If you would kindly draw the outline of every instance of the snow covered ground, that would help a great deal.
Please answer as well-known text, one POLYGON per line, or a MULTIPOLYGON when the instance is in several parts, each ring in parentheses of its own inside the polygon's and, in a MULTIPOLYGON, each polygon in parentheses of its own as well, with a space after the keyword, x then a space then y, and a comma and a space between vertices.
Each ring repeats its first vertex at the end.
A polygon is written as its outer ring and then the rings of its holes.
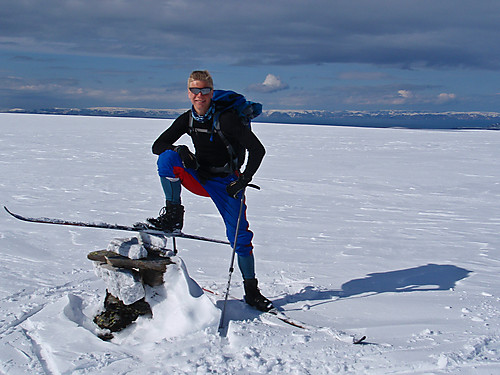
MULTIPOLYGON (((105 286, 85 256, 92 250, 104 249, 112 239, 130 236, 125 232, 24 223, 0 212, 0 374, 331 374, 496 374, 500 372, 500 131, 434 131, 264 124, 256 123, 253 128, 268 149, 265 160, 254 180, 263 190, 248 190, 249 218, 253 232, 258 275, 263 292, 291 317, 312 326, 308 331, 281 324, 233 299, 228 300, 229 331, 225 339, 216 334, 221 295, 201 294, 200 286, 222 294, 226 286, 231 250, 229 246, 178 239, 180 251, 176 266, 166 274, 166 287, 148 292, 155 319, 141 318, 109 343, 96 338, 92 318, 102 306, 105 286), (354 345, 335 339, 336 330, 369 336, 365 345, 354 345)), ((21 214, 128 224, 156 215, 164 200, 149 145, 171 122, 167 120, 0 114, 0 203, 21 214)), ((185 192, 182 199, 186 209, 184 232, 224 239, 224 227, 211 201, 185 192)), ((238 271, 234 273, 231 294, 239 299, 243 293, 238 271)))

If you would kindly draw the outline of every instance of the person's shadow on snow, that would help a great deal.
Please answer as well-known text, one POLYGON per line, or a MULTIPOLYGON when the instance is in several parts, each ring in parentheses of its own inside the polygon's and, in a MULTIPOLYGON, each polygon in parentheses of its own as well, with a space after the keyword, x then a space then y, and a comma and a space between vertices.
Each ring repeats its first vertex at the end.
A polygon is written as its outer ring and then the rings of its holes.
POLYGON ((298 293, 286 296, 280 299, 274 300, 273 304, 278 307, 291 303, 302 301, 318 301, 335 300, 341 298, 345 298, 368 293, 373 294, 386 293, 390 292, 397 293, 419 291, 427 291, 448 290, 455 287, 457 282, 467 277, 472 271, 452 265, 427 264, 427 265, 401 270, 374 273, 368 274, 365 278, 351 280, 343 284, 340 290, 319 290, 311 286, 307 286, 298 293))

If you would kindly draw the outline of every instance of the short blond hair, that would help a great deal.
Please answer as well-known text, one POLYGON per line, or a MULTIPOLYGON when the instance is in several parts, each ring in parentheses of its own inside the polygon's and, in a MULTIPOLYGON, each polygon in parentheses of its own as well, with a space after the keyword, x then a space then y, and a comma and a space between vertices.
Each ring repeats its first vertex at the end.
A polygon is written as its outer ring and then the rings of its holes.
POLYGON ((213 80, 209 72, 206 70, 200 71, 202 70, 196 70, 191 73, 188 80, 188 89, 191 82, 196 81, 204 81, 208 83, 209 87, 213 88, 213 80))

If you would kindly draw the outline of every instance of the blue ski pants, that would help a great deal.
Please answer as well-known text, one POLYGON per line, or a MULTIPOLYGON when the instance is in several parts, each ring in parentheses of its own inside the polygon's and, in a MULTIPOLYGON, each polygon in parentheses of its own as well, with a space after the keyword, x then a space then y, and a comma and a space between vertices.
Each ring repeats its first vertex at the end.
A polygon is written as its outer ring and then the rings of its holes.
MULTIPOLYGON (((159 155, 157 163, 159 176, 166 179, 161 181, 163 186, 167 200, 180 202, 180 188, 168 188, 167 184, 165 180, 173 181, 179 179, 182 185, 194 194, 210 197, 215 204, 223 220, 226 227, 226 235, 233 248, 236 235, 236 229, 240 208, 241 199, 244 199, 243 193, 239 192, 239 199, 235 199, 229 196, 225 189, 227 185, 238 178, 235 173, 226 177, 213 177, 202 184, 195 169, 184 168, 182 161, 178 153, 172 150, 168 150, 159 155)), ((254 278, 254 266, 253 247, 252 242, 253 234, 249 229, 249 225, 246 215, 247 206, 243 201, 243 205, 237 239, 236 253, 238 254, 238 263, 245 279, 254 278)))

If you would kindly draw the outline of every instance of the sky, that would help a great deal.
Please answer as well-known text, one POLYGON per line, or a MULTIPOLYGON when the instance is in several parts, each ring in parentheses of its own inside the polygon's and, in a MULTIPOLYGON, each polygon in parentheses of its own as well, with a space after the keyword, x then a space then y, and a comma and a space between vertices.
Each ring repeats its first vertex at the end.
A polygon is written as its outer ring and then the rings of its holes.
POLYGON ((213 76, 216 89, 229 89, 245 94, 249 100, 262 102, 265 110, 277 109, 341 111, 345 110, 470 111, 500 112, 500 0, 321 0, 317 1, 279 0, 270 1, 206 0, 0 0, 0 110, 12 108, 36 109, 57 107, 61 108, 116 107, 170 109, 189 108, 186 83, 191 70, 208 69, 213 76))

